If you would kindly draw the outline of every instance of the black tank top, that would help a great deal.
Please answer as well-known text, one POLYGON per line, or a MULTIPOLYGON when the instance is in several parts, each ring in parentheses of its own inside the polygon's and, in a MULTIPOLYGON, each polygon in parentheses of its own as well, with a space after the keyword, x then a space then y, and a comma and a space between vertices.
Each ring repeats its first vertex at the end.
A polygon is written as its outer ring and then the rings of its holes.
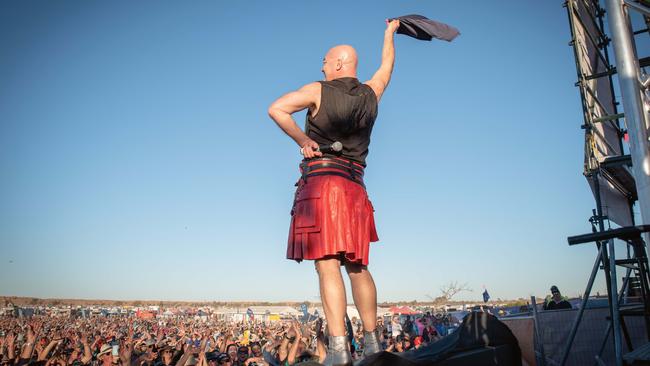
POLYGON ((343 146, 342 153, 338 155, 324 154, 324 156, 337 156, 354 161, 366 166, 365 160, 368 153, 371 133, 377 114, 378 105, 375 93, 368 85, 360 83, 356 78, 347 77, 328 81, 320 81, 322 89, 320 107, 317 114, 312 118, 309 112, 307 114, 305 130, 307 135, 320 145, 328 145, 339 140, 343 146))

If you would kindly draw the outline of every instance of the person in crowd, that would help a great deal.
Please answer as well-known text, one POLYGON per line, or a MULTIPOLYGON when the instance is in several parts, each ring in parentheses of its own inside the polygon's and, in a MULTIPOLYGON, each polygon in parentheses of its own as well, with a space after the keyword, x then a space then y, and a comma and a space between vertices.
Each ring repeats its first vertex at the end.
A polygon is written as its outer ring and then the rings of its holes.
POLYGON ((408 333, 404 333, 402 339, 402 351, 406 351, 410 350, 413 346, 411 335, 408 333))
POLYGON ((416 336, 413 342, 414 346, 413 348, 416 349, 422 348, 421 347, 423 343, 423 337, 421 336, 416 336))
POLYGON ((236 366, 238 362, 238 348, 236 344, 232 343, 227 346, 225 352, 228 356, 233 366, 236 366))
POLYGON ((390 332, 392 333, 391 336, 395 338, 401 336, 402 332, 402 324, 401 326, 399 315, 394 315, 392 318, 390 326, 391 327, 390 332))
POLYGON ((249 349, 246 345, 241 345, 237 350, 237 364, 242 365, 244 365, 249 357, 249 349))
POLYGON ((405 334, 414 335, 414 325, 410 315, 406 315, 406 319, 405 319, 403 327, 403 331, 405 334))
POLYGON ((553 310, 568 309, 572 309, 571 304, 564 298, 562 296, 557 286, 553 285, 550 289, 551 293, 551 297, 547 299, 544 305, 544 310, 553 310))
POLYGON ((439 335, 438 331, 434 325, 433 326, 433 322, 431 322, 425 318, 424 317, 422 322, 423 326, 424 326, 421 333, 422 341, 426 343, 434 342, 438 340, 439 339, 439 335))

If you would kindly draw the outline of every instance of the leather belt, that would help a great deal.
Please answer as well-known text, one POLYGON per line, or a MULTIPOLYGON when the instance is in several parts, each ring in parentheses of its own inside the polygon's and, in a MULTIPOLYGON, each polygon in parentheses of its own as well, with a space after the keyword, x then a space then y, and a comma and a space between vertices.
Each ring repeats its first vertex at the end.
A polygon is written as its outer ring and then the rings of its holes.
POLYGON ((333 175, 343 177, 363 186, 365 188, 363 181, 364 170, 362 166, 349 160, 326 158, 319 158, 315 159, 305 160, 301 163, 300 167, 302 174, 302 179, 306 182, 308 177, 328 175, 333 175))

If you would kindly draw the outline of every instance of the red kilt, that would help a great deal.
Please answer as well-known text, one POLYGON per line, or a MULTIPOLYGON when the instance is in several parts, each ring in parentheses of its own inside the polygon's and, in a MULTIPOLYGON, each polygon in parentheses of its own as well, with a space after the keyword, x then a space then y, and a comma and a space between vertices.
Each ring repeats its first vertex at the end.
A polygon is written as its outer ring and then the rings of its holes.
POLYGON ((349 262, 367 265, 369 258, 369 243, 378 241, 375 225, 372 205, 368 198, 365 188, 359 183, 344 177, 336 175, 317 175, 308 177, 299 181, 294 203, 288 241, 287 258, 299 261, 304 259, 315 260, 330 256, 343 256, 349 262))

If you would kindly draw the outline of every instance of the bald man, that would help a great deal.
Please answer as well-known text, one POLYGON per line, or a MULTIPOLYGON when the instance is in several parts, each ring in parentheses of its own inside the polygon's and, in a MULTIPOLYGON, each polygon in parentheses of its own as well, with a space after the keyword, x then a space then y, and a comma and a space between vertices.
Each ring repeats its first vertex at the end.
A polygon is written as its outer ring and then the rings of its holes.
POLYGON ((308 84, 277 99, 269 108, 269 115, 285 133, 297 143, 304 157, 300 165, 302 176, 298 182, 292 213, 287 252, 287 258, 299 261, 304 259, 313 260, 319 277, 320 293, 329 332, 326 365, 345 365, 351 363, 349 344, 345 334, 346 295, 340 267, 344 265, 351 282, 353 299, 362 320, 364 329, 364 356, 381 351, 376 328, 376 288, 368 267, 369 243, 378 240, 374 224, 373 209, 366 192, 363 177, 371 132, 377 113, 378 103, 390 81, 394 63, 394 34, 399 25, 399 20, 388 22, 385 30, 381 65, 371 79, 361 84, 357 78, 357 54, 353 47, 341 44, 329 50, 323 60, 322 71, 326 80, 308 84), (304 133, 297 125, 291 114, 308 109, 304 133), (329 145, 336 141, 342 142, 342 152, 321 152, 318 147, 329 145))

